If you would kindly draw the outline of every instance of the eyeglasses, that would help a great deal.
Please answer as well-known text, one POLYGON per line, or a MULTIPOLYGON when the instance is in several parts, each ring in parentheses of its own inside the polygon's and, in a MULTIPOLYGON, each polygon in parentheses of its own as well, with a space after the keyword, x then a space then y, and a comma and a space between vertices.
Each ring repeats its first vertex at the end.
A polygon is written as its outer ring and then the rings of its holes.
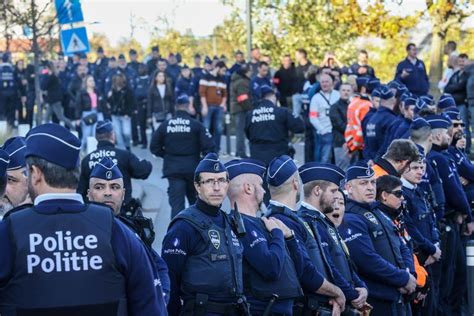
POLYGON ((453 127, 457 128, 458 127, 463 127, 464 128, 465 127, 465 123, 453 123, 453 127))
POLYGON ((220 186, 223 186, 227 184, 228 184, 229 180, 226 178, 220 178, 216 179, 209 179, 198 182, 202 185, 211 187, 217 184, 220 186))
POLYGON ((401 198, 403 195, 403 191, 401 190, 398 190, 394 191, 387 191, 387 193, 392 194, 396 197, 399 198, 401 198))

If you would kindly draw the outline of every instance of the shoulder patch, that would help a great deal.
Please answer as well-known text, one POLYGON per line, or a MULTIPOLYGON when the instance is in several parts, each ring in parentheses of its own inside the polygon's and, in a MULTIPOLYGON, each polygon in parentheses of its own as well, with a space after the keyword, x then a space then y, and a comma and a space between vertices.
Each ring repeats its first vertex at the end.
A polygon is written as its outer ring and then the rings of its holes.
POLYGON ((339 241, 335 230, 331 228, 329 228, 328 231, 330 235, 337 244, 339 241))
POLYGON ((365 214, 364 212, 364 217, 365 217, 371 222, 377 225, 379 224, 377 220, 374 215, 370 212, 366 212, 365 214))
POLYGON ((221 240, 220 239, 220 235, 218 231, 214 230, 209 230, 208 233, 211 242, 216 249, 219 249, 221 240))

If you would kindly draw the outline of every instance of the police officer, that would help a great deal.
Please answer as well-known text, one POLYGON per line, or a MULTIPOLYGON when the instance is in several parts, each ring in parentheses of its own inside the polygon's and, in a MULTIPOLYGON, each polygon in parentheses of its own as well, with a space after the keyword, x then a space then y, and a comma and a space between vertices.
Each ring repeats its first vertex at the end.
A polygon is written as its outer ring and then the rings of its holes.
POLYGON ((81 164, 81 173, 77 192, 86 198, 89 181, 90 173, 94 166, 104 157, 110 157, 117 164, 123 175, 125 192, 125 204, 130 201, 132 194, 132 190, 131 179, 147 179, 152 171, 152 163, 146 160, 141 160, 134 154, 129 151, 115 147, 116 139, 112 124, 109 120, 97 122, 96 129, 97 149, 84 157, 81 164))
POLYGON ((36 314, 41 313, 63 315, 73 313, 93 315, 166 315, 163 299, 158 297, 154 289, 152 268, 147 258, 147 253, 135 235, 114 217, 107 207, 84 204, 81 196, 75 193, 79 175, 79 158, 81 141, 64 128, 56 124, 44 124, 33 129, 26 135, 26 162, 28 171, 29 193, 35 203, 32 207, 14 213, 0 223, 1 248, 3 252, 1 258, 0 279, 3 285, 0 294, 1 315, 36 314))
POLYGON ((377 111, 370 119, 367 123, 366 128, 366 139, 363 140, 366 147, 367 158, 372 159, 381 156, 384 152, 383 146, 388 129, 396 117, 394 110, 396 102, 395 96, 388 86, 382 86, 378 89, 380 93, 380 105, 377 111))
POLYGON ((345 307, 345 296, 339 287, 331 283, 332 276, 329 272, 331 268, 328 263, 318 235, 313 235, 307 228, 303 221, 297 215, 296 205, 300 194, 300 182, 297 168, 294 162, 289 156, 283 155, 272 160, 268 168, 267 180, 271 197, 270 204, 268 207, 267 217, 272 218, 274 217, 280 220, 293 231, 297 240, 300 245, 300 249, 303 262, 303 272, 299 279, 305 295, 304 299, 295 304, 294 315, 304 315, 317 313, 330 314, 339 314, 345 307))
MULTIPOLYGON (((93 70, 93 74, 96 84, 97 82, 97 87, 98 91, 103 92, 103 80, 107 71, 108 65, 108 57, 106 57, 104 53, 104 50, 100 45, 97 50, 97 58, 94 64, 93 70)), ((106 95, 102 95, 103 98, 106 95)))
POLYGON ((139 70, 139 66, 143 64, 139 62, 137 58, 137 51, 134 49, 130 49, 129 52, 129 58, 130 60, 127 66, 131 68, 138 74, 139 70))
POLYGON ((406 306, 401 295, 414 292, 416 285, 416 278, 408 272, 406 263, 413 259, 405 253, 407 249, 405 245, 401 244, 400 238, 393 225, 392 221, 378 209, 372 209, 371 204, 375 201, 376 193, 376 186, 375 173, 366 163, 361 161, 348 168, 346 172, 346 184, 345 188, 348 193, 348 201, 346 205, 346 214, 343 222, 339 228, 339 232, 346 242, 354 262, 357 267, 359 275, 369 288, 369 296, 368 301, 374 308, 370 315, 391 315, 395 316, 406 315, 406 306))
POLYGON ((116 163, 114 163, 110 157, 104 157, 100 162, 96 164, 94 168, 91 172, 89 184, 88 197, 89 201, 94 202, 102 203, 112 208, 114 215, 135 232, 142 240, 157 270, 156 287, 159 296, 165 297, 165 302, 169 297, 170 285, 168 271, 166 264, 156 251, 152 247, 149 237, 144 234, 138 223, 139 220, 146 221, 140 209, 135 216, 127 216, 122 209, 123 202, 125 195, 125 191, 123 183, 123 176, 116 163))
POLYGON ((143 64, 138 64, 138 75, 135 87, 134 95, 136 104, 136 112, 134 116, 132 116, 132 139, 134 144, 140 143, 143 149, 147 148, 148 143, 146 131, 147 127, 147 116, 148 92, 150 84, 150 78, 147 72, 147 67, 143 64))
POLYGON ((304 195, 304 200, 298 213, 305 223, 305 226, 310 228, 314 236, 319 235, 320 241, 328 261, 332 261, 332 263, 336 269, 332 271, 333 275, 339 272, 345 282, 339 285, 343 291, 347 301, 351 306, 346 307, 346 311, 352 315, 358 315, 356 309, 362 309, 365 305, 368 294, 365 283, 362 282, 354 270, 346 247, 343 242, 336 228, 325 215, 333 211, 334 194, 338 191, 339 186, 345 175, 343 170, 331 164, 311 162, 304 165, 299 168, 299 174, 302 180, 304 195))
POLYGON ((289 132, 300 133, 304 132, 304 123, 300 117, 296 118, 285 108, 281 108, 276 106, 277 99, 274 90, 268 85, 261 86, 262 101, 251 111, 247 114, 245 131, 250 143, 250 148, 251 158, 259 160, 268 165, 273 158, 289 153, 289 132))
MULTIPOLYGON (((430 276, 432 275, 431 265, 441 260, 441 255, 439 233, 436 227, 436 221, 435 214, 432 210, 427 202, 423 190, 418 186, 421 182, 426 169, 426 163, 424 155, 420 155, 420 160, 411 162, 409 167, 402 175, 401 180, 403 185, 402 189, 404 198, 406 202, 406 212, 404 212, 404 222, 409 235, 413 241, 414 251, 421 265, 424 266, 430 276)), ((428 314, 434 313, 434 305, 437 301, 437 294, 438 290, 436 284, 435 285, 431 276, 429 279, 431 292, 430 290, 424 304, 413 304, 414 309, 423 310, 428 314)))
POLYGON ((3 197, 5 193, 7 185, 7 169, 10 161, 9 154, 5 151, 1 149, 0 150, 0 197, 3 197))
POLYGON ((23 137, 14 137, 7 140, 3 146, 3 149, 9 154, 9 163, 7 169, 7 178, 8 180, 5 194, 1 200, 2 208, 2 212, 7 212, 21 205, 25 205, 32 204, 28 194, 28 188, 25 156, 26 144, 23 137))
POLYGON ((0 112, 0 116, 7 120, 9 127, 13 127, 15 119, 15 111, 16 107, 19 102, 19 88, 17 80, 15 74, 14 67, 10 61, 10 53, 4 53, 2 57, 2 63, 0 63, 0 105, 1 103, 0 112))
POLYGON ((157 64, 161 57, 159 50, 159 45, 158 47, 157 45, 152 47, 151 57, 147 62, 146 64, 148 69, 148 74, 151 75, 155 72, 157 68, 157 64))
POLYGON ((214 151, 214 143, 210 134, 206 128, 198 121, 192 118, 188 113, 190 102, 188 96, 183 94, 178 97, 176 101, 176 113, 175 117, 167 120, 159 126, 158 130, 153 134, 150 146, 150 151, 155 155, 163 158, 163 177, 167 178, 169 184, 168 193, 169 203, 171 207, 171 218, 174 218, 179 212, 185 208, 185 196, 188 200, 190 206, 196 202, 196 194, 193 177, 194 171, 198 164, 201 154, 206 154, 214 151))
MULTIPOLYGON (((194 96, 193 96, 195 89, 193 81, 193 78, 191 77, 192 73, 188 66, 186 64, 181 68, 180 73, 180 75, 177 80, 176 83, 174 95, 178 96, 182 94, 187 94, 190 99, 190 105, 194 104, 193 103, 194 96)), ((191 107, 192 110, 195 107, 191 107)), ((194 114, 196 113, 191 113, 194 114)))
POLYGON ((246 233, 241 239, 244 249, 243 275, 245 294, 250 306, 251 315, 291 315, 295 299, 303 295, 297 276, 301 273, 301 258, 298 244, 292 231, 278 219, 263 217, 259 218, 257 214, 263 201, 264 192, 263 185, 263 179, 266 169, 264 163, 251 159, 235 160, 229 161, 226 165, 230 180, 228 196, 232 206, 237 205, 238 209, 242 216, 246 233))
POLYGON ((403 100, 404 111, 403 114, 404 117, 402 122, 396 125, 393 133, 390 138, 391 138, 387 145, 389 145, 392 140, 403 138, 401 139, 407 139, 409 136, 409 131, 411 123, 413 120, 415 115, 415 111, 417 99, 411 96, 409 96, 403 100))
POLYGON ((242 265, 242 246, 231 226, 231 218, 220 208, 226 196, 229 181, 227 170, 214 153, 209 153, 199 164, 195 171, 195 186, 198 196, 196 203, 178 214, 171 222, 163 242, 162 256, 169 268, 171 284, 171 294, 168 310, 171 315, 247 315, 247 308, 243 292, 242 265))

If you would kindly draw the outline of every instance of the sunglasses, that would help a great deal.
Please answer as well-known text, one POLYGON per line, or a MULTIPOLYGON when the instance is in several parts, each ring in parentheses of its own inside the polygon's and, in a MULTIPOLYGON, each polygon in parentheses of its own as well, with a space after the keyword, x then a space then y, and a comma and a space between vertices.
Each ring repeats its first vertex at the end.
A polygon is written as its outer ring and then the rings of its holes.
POLYGON ((465 127, 465 123, 453 123, 453 127, 457 128, 458 127, 463 127, 464 128, 465 127))
POLYGON ((389 191, 386 193, 393 194, 395 197, 400 198, 403 196, 403 191, 401 190, 398 190, 394 191, 389 191))

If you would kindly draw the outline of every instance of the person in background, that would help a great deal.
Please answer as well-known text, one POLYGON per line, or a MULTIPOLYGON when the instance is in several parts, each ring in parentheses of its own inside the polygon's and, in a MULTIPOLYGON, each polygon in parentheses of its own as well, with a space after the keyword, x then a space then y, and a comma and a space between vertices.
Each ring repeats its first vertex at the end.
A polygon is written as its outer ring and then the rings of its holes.
POLYGON ((292 104, 293 86, 296 78, 296 74, 294 66, 291 59, 291 55, 285 55, 282 59, 282 63, 280 68, 276 72, 273 78, 273 83, 276 87, 279 93, 279 101, 281 106, 286 107, 292 109, 292 104))
POLYGON ((119 74, 112 77, 112 89, 108 92, 107 99, 108 110, 110 111, 117 139, 117 146, 125 149, 130 150, 131 132, 131 115, 134 110, 134 100, 132 91, 127 86, 126 78, 124 74, 119 74))
POLYGON ((307 51, 301 48, 296 50, 295 56, 296 64, 297 64, 295 69, 296 77, 294 81, 293 90, 292 100, 293 110, 293 116, 300 116, 303 104, 302 96, 303 90, 304 85, 306 80, 306 74, 312 64, 307 58, 307 51))
POLYGON ((148 69, 148 73, 151 77, 153 75, 157 67, 157 64, 161 57, 158 45, 152 47, 151 56, 149 57, 151 57, 147 62, 146 64, 148 69))
POLYGON ((133 139, 134 144, 140 143, 143 149, 147 148, 148 143, 146 129, 147 131, 147 125, 148 92, 150 85, 150 76, 148 75, 146 65, 140 63, 138 66, 138 76, 137 81, 135 87, 134 95, 136 104, 136 119, 138 131, 136 130, 132 130, 132 138, 135 133, 135 139, 133 139))
POLYGON ((158 128, 159 124, 165 120, 171 118, 174 112, 173 90, 171 85, 167 79, 166 73, 159 69, 155 74, 153 80, 150 85, 148 93, 147 118, 152 125, 155 130, 158 128))
POLYGON ((44 70, 41 82, 41 89, 47 92, 47 103, 48 105, 46 113, 46 122, 51 122, 53 113, 54 113, 59 121, 64 123, 70 130, 75 130, 75 126, 72 121, 67 118, 64 114, 64 109, 62 105, 63 92, 62 91, 57 73, 56 68, 52 62, 49 62, 44 70))
POLYGON ((202 107, 201 112, 203 119, 204 126, 211 131, 216 147, 216 151, 219 152, 220 148, 221 137, 223 130, 223 122, 224 114, 227 110, 226 99, 227 101, 227 86, 225 81, 226 65, 222 62, 217 62, 215 67, 210 72, 206 73, 199 83, 199 93, 202 107), (211 130, 211 126, 214 128, 211 130))
POLYGON ((261 94, 260 96, 261 87, 264 85, 268 86, 272 86, 271 80, 269 78, 269 66, 266 62, 262 61, 261 61, 258 66, 258 71, 256 76, 252 77, 250 85, 251 86, 252 94, 252 98, 255 106, 262 98, 261 94))
POLYGON ((95 137, 95 129, 97 121, 101 121, 104 119, 102 107, 99 98, 98 90, 96 88, 94 77, 91 75, 87 75, 84 79, 83 85, 81 91, 79 92, 75 101, 75 113, 76 119, 80 120, 82 139, 82 147, 84 150, 87 143, 87 137, 95 137))
POLYGON ((235 128, 236 138, 236 156, 242 158, 247 158, 245 139, 245 122, 247 114, 252 108, 253 101, 252 98, 250 83, 251 67, 247 64, 242 64, 232 75, 230 89, 230 107, 231 113, 234 116, 236 129, 235 128))
POLYGON ((332 126, 329 114, 331 106, 339 100, 340 96, 338 91, 334 90, 334 85, 333 76, 324 74, 320 76, 321 90, 312 97, 310 105, 310 111, 309 113, 310 121, 315 130, 315 140, 314 161, 326 163, 330 163, 332 155, 331 150, 333 146, 333 141, 332 126))
POLYGON ((368 63, 368 52, 363 49, 359 51, 358 55, 357 62, 353 64, 348 68, 347 73, 350 75, 355 75, 359 77, 370 77, 375 78, 375 72, 373 68, 374 67, 369 66, 368 63))
POLYGON ((251 57, 250 64, 252 71, 252 77, 254 77, 258 72, 258 67, 260 60, 261 57, 260 50, 258 47, 254 47, 251 51, 251 57))
POLYGON ((425 95, 428 93, 430 86, 429 79, 427 74, 425 65, 423 61, 417 58, 417 46, 413 43, 409 43, 406 47, 407 57, 397 65, 395 76, 395 80, 397 80, 405 85, 411 93, 412 93, 416 96, 420 96, 425 95))
POLYGON ((194 103, 194 99, 193 95, 195 90, 192 76, 192 72, 190 68, 185 64, 180 71, 180 75, 177 80, 174 92, 174 96, 178 97, 179 96, 184 94, 187 95, 190 101, 190 108, 189 110, 191 115, 196 115, 195 109, 193 105, 194 103))
POLYGON ((346 145, 344 136, 347 125, 347 110, 353 94, 352 86, 344 82, 339 89, 340 97, 338 101, 332 105, 329 111, 329 114, 332 126, 334 154, 335 164, 339 167, 344 170, 350 165, 351 155, 348 150, 346 145))

